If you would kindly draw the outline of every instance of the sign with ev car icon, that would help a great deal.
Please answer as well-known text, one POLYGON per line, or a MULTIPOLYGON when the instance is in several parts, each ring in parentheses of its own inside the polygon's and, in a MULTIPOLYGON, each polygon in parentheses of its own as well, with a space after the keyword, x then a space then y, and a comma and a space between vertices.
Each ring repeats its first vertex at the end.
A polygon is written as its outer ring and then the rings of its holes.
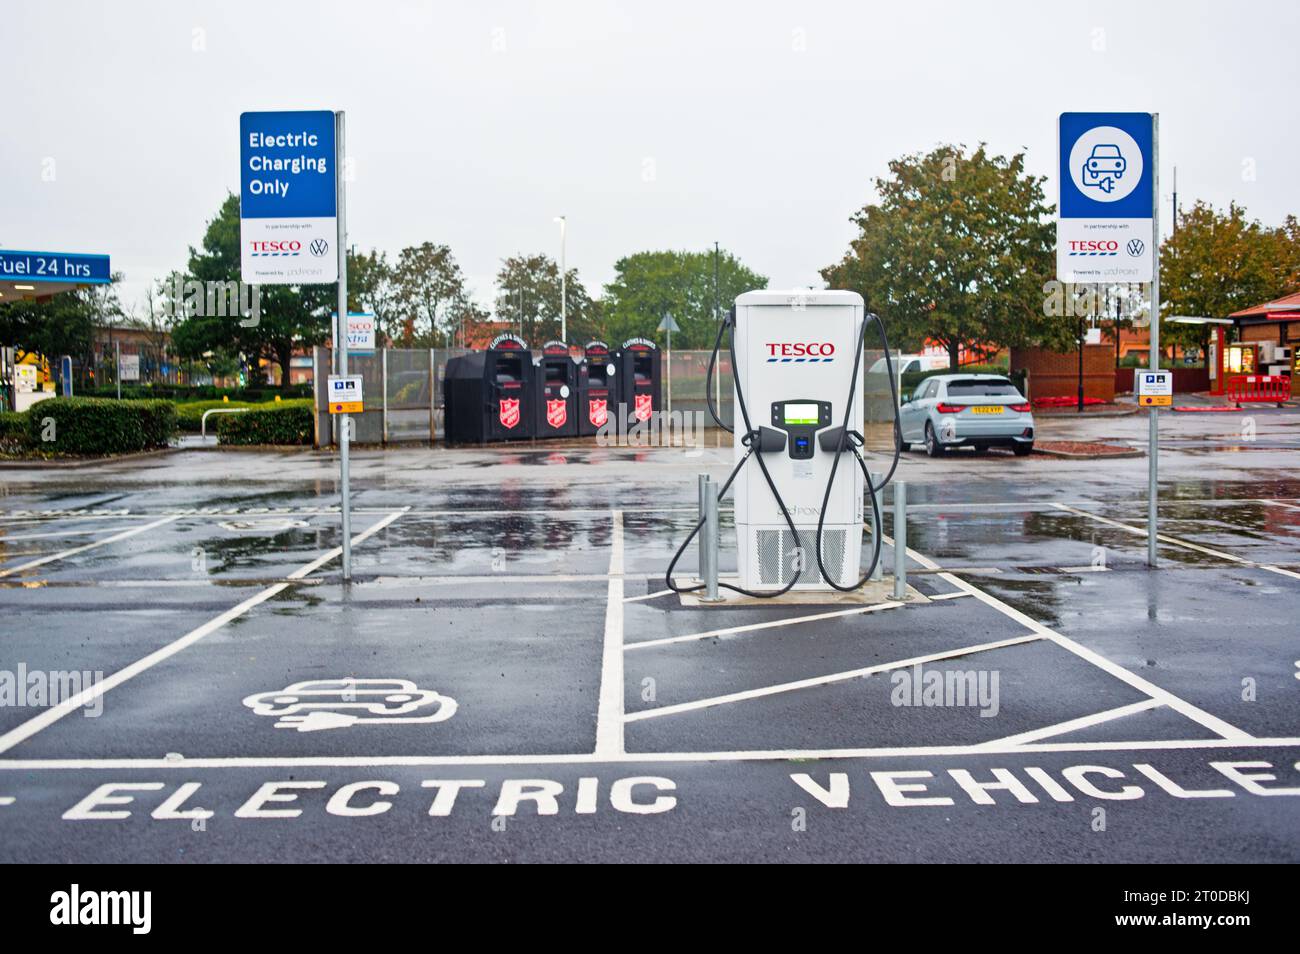
POLYGON ((1060 197, 1057 226, 1057 278, 1064 282, 1151 282, 1153 255, 1153 119, 1149 113, 1062 113, 1059 120, 1059 169, 1060 197))

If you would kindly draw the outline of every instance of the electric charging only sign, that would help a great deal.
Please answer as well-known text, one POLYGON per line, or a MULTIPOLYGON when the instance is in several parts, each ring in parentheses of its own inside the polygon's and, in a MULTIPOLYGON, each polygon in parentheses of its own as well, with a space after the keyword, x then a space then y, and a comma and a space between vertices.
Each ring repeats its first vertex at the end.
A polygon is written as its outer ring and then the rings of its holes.
POLYGON ((1059 171, 1060 195, 1057 224, 1057 279, 1069 283, 1124 282, 1151 282, 1154 258, 1153 225, 1154 201, 1153 116, 1147 113, 1062 113, 1059 119, 1059 171))
POLYGON ((241 197, 241 277, 249 284, 324 284, 338 281, 335 113, 328 111, 288 111, 284 112, 247 112, 240 115, 241 197))

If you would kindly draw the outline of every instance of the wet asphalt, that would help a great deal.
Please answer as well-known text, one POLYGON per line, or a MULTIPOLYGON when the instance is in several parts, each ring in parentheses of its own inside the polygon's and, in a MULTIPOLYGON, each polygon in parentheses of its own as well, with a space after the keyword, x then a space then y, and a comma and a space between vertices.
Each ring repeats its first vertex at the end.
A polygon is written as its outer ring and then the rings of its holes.
MULTIPOLYGON (((0 471, 0 679, 99 672, 111 686, 63 712, 32 696, 0 703, 0 861, 733 861, 1300 861, 1300 412, 1162 416, 1160 569, 1144 566, 1146 458, 1094 461, 961 453, 937 461, 907 453, 896 478, 908 481, 911 584, 930 600, 861 613, 839 605, 685 607, 663 591, 662 570, 695 518, 695 473, 726 474, 730 448, 601 448, 586 444, 475 449, 359 449, 354 455, 354 535, 380 527, 354 546, 354 581, 340 580, 337 460, 329 454, 192 451, 84 467, 0 471), (343 680, 384 680, 385 698, 427 690, 455 700, 455 713, 437 722, 371 713, 355 722, 306 732, 245 702, 307 683, 334 699, 343 680), (925 677, 972 688, 967 698, 925 698, 925 677)), ((1143 444, 1145 417, 1041 420, 1042 436, 1143 444)), ((736 566, 724 515, 723 572, 736 566)))

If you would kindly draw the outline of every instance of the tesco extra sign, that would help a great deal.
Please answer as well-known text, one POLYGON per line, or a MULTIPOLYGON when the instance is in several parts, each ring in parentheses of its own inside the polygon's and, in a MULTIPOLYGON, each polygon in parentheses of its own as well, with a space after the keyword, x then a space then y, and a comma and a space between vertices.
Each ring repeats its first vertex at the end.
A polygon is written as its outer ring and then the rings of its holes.
POLYGON ((835 352, 835 345, 830 342, 767 342, 766 346, 770 357, 797 357, 801 358, 818 357, 832 357, 835 352))

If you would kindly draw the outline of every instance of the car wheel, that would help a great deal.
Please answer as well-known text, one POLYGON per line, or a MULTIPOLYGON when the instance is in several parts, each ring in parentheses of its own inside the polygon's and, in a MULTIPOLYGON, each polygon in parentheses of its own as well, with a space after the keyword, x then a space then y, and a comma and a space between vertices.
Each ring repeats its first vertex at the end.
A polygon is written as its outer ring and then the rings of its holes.
POLYGON ((1016 456, 1027 456, 1032 452, 1033 446, 1033 442, 1029 442, 1025 443, 1017 443, 1012 447, 1016 456))
POLYGON ((931 425, 928 421, 925 426, 925 445, 926 453, 931 457, 941 457, 944 453, 944 447, 938 440, 931 425))

